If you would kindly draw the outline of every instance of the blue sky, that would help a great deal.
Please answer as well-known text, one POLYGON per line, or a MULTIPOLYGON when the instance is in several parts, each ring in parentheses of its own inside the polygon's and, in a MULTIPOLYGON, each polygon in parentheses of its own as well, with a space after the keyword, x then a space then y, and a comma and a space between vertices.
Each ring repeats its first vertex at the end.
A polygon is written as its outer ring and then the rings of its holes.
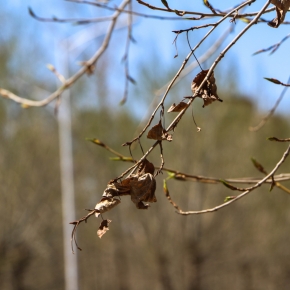
MULTIPOLYGON (((21 53, 15 55, 13 63, 16 67, 18 62, 31 61, 31 68, 38 66, 37 77, 53 80, 52 74, 46 69, 46 63, 55 63, 55 43, 90 26, 75 26, 71 24, 44 23, 38 22, 29 15, 27 8, 31 7, 37 15, 44 17, 56 16, 60 18, 87 18, 100 16, 101 10, 91 6, 66 2, 61 0, 11 0, 0 4, 2 10, 1 14, 6 16, 5 24, 1 28, 1 35, 13 35, 21 39, 21 53), (32 47, 41 47, 44 52, 40 54, 31 55, 32 47)), ((285 36, 290 33, 289 25, 281 25, 277 30, 264 24, 254 26, 247 34, 242 37, 218 67, 220 73, 234 69, 238 88, 244 93, 254 98, 258 108, 269 111, 284 88, 266 81, 262 77, 274 77, 286 83, 290 73, 290 39, 285 42, 275 54, 264 53, 256 56, 251 56, 254 52, 278 42, 285 36)), ((189 21, 163 21, 138 18, 134 26, 133 35, 138 43, 131 46, 130 65, 132 75, 138 71, 138 60, 143 58, 144 62, 151 57, 152 52, 159 57, 163 67, 157 71, 166 74, 168 70, 179 67, 183 61, 183 56, 189 52, 184 36, 180 37, 177 42, 179 57, 174 59, 175 49, 172 43, 175 36, 172 30, 185 28, 206 23, 206 19, 197 22, 189 21)), ((123 69, 120 60, 124 52, 124 45, 122 41, 126 34, 125 29, 117 33, 113 42, 113 54, 116 60, 112 70, 113 85, 119 86, 119 80, 118 75, 122 75, 123 69)), ((183 10, 208 11, 201 0, 199 1, 168 1, 169 6, 183 10)), ((197 52, 197 57, 202 54, 230 24, 227 19, 222 25, 197 52)), ((237 1, 214 1, 210 1, 211 5, 220 9, 225 9, 241 2, 237 1)), ((290 90, 285 96, 279 107, 279 112, 288 113, 290 102, 290 90)), ((135 1, 134 6, 138 11, 149 14, 170 16, 159 11, 153 11, 140 5, 135 1)), ((189 36, 193 47, 208 29, 192 32, 189 36)), ((239 21, 236 25, 234 33, 228 37, 223 47, 247 24, 239 21)), ((265 1, 258 0, 245 11, 257 11, 264 5, 265 1)), ((96 30, 106 31, 107 23, 101 23, 96 30)), ((276 14, 272 13, 263 17, 270 20, 274 18, 276 14)), ((147 1, 162 7, 161 1, 147 1)), ((111 1, 113 6, 121 1, 111 1)), ((191 75, 193 77, 199 70, 195 70, 191 75)), ((210 61, 204 66, 210 66, 210 61)), ((187 91, 190 93, 190 83, 187 91)), ((106 12, 107 16, 111 12, 106 12)), ((121 99, 122 95, 117 97, 121 99)), ((290 17, 286 17, 287 21, 290 17)))

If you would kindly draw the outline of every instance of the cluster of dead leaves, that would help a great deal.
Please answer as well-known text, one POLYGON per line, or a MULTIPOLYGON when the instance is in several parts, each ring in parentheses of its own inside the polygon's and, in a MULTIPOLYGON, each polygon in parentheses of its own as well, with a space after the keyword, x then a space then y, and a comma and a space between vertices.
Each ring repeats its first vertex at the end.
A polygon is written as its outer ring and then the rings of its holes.
MULTIPOLYGON (((157 201, 155 194, 156 186, 156 181, 153 175, 155 169, 153 164, 146 159, 145 158, 138 167, 136 174, 132 175, 121 181, 117 181, 113 180, 109 182, 106 188, 103 193, 102 198, 95 207, 95 216, 98 217, 102 214, 110 210, 122 202, 119 196, 130 195, 131 199, 138 209, 147 209, 150 205, 143 202, 148 202, 152 203, 157 201)), ((110 220, 102 220, 99 229, 97 233, 100 238, 109 230, 109 226, 110 220)))
MULTIPOLYGON (((221 102, 224 100, 220 99, 217 93, 217 87, 215 83, 214 72, 212 72, 209 78, 203 85, 201 89, 196 97, 200 97, 202 98, 204 102, 203 107, 207 106, 213 102, 217 100, 221 102)), ((194 97, 200 85, 202 83, 208 72, 208 70, 202 70, 201 72, 197 74, 195 78, 193 80, 191 85, 191 89, 194 97)), ((170 107, 167 112, 180 112, 189 106, 188 105, 188 104, 182 101, 180 103, 176 105, 174 102, 170 107)), ((191 98, 193 97, 185 97, 185 99, 191 98)))
MULTIPOLYGON (((188 97, 184 97, 184 99, 192 98, 194 97, 198 97, 202 98, 204 102, 203 107, 207 106, 213 102, 217 100, 223 102, 219 97, 217 93, 217 87, 215 81, 214 72, 212 72, 207 80, 206 80, 197 94, 197 90, 207 75, 209 70, 203 70, 196 75, 192 82, 191 87, 192 92, 193 96, 188 97)), ((162 125, 161 121, 160 119, 159 123, 151 128, 148 133, 147 138, 156 140, 161 141, 165 140, 172 141, 172 135, 168 134, 162 125)), ((173 103, 170 107, 167 112, 169 113, 174 112, 180 112, 184 110, 188 107, 188 104, 182 101, 177 104, 173 103)), ((201 130, 197 127, 199 132, 201 130)))
MULTIPOLYGON (((98 217, 102 214, 110 210, 122 202, 120 197, 126 195, 130 195, 132 201, 138 209, 147 209, 150 205, 143 202, 148 202, 152 203, 157 201, 155 196, 156 182, 154 175, 155 166, 146 159, 145 158, 137 168, 137 173, 129 176, 122 181, 116 180, 110 181, 104 191, 101 199, 95 207, 94 212, 96 217, 98 217)), ((214 73, 212 72, 209 78, 203 85, 196 96, 197 90, 208 73, 208 70, 202 70, 193 80, 191 87, 194 96, 200 97, 203 99, 204 103, 203 107, 208 105, 217 100, 221 102, 223 101, 217 96, 217 88, 215 82, 214 73)), ((172 141, 172 135, 168 134, 163 127, 160 119, 159 123, 151 128, 148 133, 147 138, 161 141, 165 140, 172 141)), ((109 229, 110 220, 102 220, 98 232, 98 236, 101 238, 109 229)), ((173 104, 168 110, 168 112, 180 112, 188 107, 188 104, 184 102, 180 102, 179 104, 173 104)))

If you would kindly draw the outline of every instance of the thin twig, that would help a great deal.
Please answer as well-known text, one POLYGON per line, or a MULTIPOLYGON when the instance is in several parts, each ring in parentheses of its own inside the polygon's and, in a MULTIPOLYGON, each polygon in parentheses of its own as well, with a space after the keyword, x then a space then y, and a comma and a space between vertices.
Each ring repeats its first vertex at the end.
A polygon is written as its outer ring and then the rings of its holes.
POLYGON ((76 221, 69 223, 75 226, 74 227, 71 236, 71 245, 72 251, 74 254, 73 244, 74 242, 78 250, 82 250, 78 245, 76 239, 76 231, 79 224, 83 222, 87 222, 87 219, 96 213, 99 213, 99 210, 95 209, 92 209, 87 215, 76 221))
MULTIPOLYGON (((153 10, 157 10, 167 12, 174 13, 181 16, 187 15, 198 15, 204 17, 224 17, 226 14, 228 18, 229 17, 236 11, 239 6, 234 8, 227 9, 226 11, 231 11, 233 12, 229 15, 228 16, 228 12, 218 13, 215 14, 211 13, 206 13, 189 11, 181 10, 159 7, 152 5, 141 0, 137 0, 138 3, 147 7, 153 10)), ((259 12, 253 12, 249 13, 246 13, 238 15, 237 18, 243 18, 252 16, 256 16, 259 12)), ((275 10, 275 6, 264 11, 267 13, 271 12, 275 10)), ((257 0, 252 0, 251 3, 255 2, 257 0)), ((243 4, 246 2, 242 3, 243 4)), ((247 5, 249 4, 248 2, 247 5)))
POLYGON ((290 140, 290 138, 283 139, 279 139, 275 137, 270 137, 267 139, 271 141, 284 142, 289 142, 290 140))
MULTIPOLYGON (((272 109, 269 112, 259 123, 259 124, 253 127, 249 127, 249 130, 252 131, 257 131, 263 127, 266 123, 272 116, 276 110, 278 106, 282 100, 288 88, 288 87, 285 86, 282 91, 280 95, 272 109)), ((287 82, 288 84, 290 81, 290 75, 287 82)))
POLYGON ((65 77, 60 73, 59 73, 53 65, 49 64, 48 63, 47 68, 51 71, 52 71, 62 84, 64 84, 66 81, 65 77))
MULTIPOLYGON (((184 18, 176 17, 168 17, 153 15, 141 13, 129 10, 125 10, 125 9, 120 12, 125 13, 126 13, 141 17, 154 19, 163 20, 171 20, 169 21, 176 20, 184 20, 184 18)), ((79 0, 67 0, 65 1, 72 2, 82 4, 87 4, 102 8, 108 10, 112 11, 116 11, 120 10, 119 8, 115 7, 110 7, 104 4, 89 1, 79 0)))
MULTIPOLYGON (((272 176, 271 179, 271 184, 270 191, 272 190, 274 186, 278 187, 279 188, 287 193, 290 193, 290 190, 284 186, 276 180, 275 181, 275 176, 272 176)), ((269 174, 268 173, 261 164, 254 159, 252 159, 254 165, 257 169, 259 171, 265 175, 269 174)), ((289 140, 290 142, 290 139, 289 140)))
POLYGON ((167 185, 166 180, 163 180, 163 190, 165 195, 170 203, 177 211, 181 211, 181 207, 180 209, 179 207, 171 198, 167 185))
MULTIPOLYGON (((210 47, 204 54, 199 57, 199 61, 201 65, 203 63, 206 61, 218 50, 229 34, 233 31, 234 25, 230 25, 230 26, 223 34, 220 38, 218 38, 216 42, 210 46, 210 47)), ((178 83, 187 75, 195 69, 198 65, 199 64, 195 61, 194 61, 188 65, 181 73, 179 77, 175 82, 172 87, 173 87, 178 83)), ((157 96, 161 95, 168 86, 169 82, 157 90, 155 92, 155 96, 157 96)))
MULTIPOLYGON (((167 172, 170 174, 170 178, 172 178, 176 180, 185 181, 198 182, 212 184, 219 184, 223 181, 230 183, 249 184, 254 184, 261 180, 257 177, 232 178, 224 178, 210 177, 198 175, 194 175, 186 173, 180 172, 180 171, 164 167, 163 166, 162 170, 167 172)), ((86 139, 91 141, 95 144, 100 146, 104 148, 118 157, 116 158, 112 157, 111 160, 135 163, 136 161, 131 157, 125 156, 111 148, 107 145, 97 139, 86 139)), ((274 177, 276 181, 286 181, 290 180, 290 174, 283 174, 275 175, 274 177)), ((264 182, 267 183, 271 183, 273 179, 269 179, 264 182)), ((155 166, 155 169, 159 169, 160 167, 155 166)), ((287 140, 289 139, 284 139, 287 140)))
POLYGON ((275 172, 276 172, 286 159, 288 156, 290 151, 290 147, 289 145, 287 149, 284 153, 280 161, 279 161, 271 172, 252 187, 251 188, 232 199, 216 207, 198 211, 181 211, 183 210, 176 212, 182 215, 202 214, 207 213, 214 212, 219 210, 233 203, 242 198, 251 192, 255 189, 261 186, 267 180, 273 176, 275 172))
POLYGON ((162 172, 164 165, 163 149, 162 145, 162 141, 159 141, 160 151, 161 164, 157 171, 156 172, 155 176, 159 175, 158 174, 162 172))
POLYGON ((74 18, 68 19, 63 19, 55 17, 49 18, 40 17, 35 14, 33 10, 29 7, 28 10, 29 10, 29 14, 35 19, 42 22, 52 22, 65 23, 72 22, 76 24, 88 24, 94 22, 101 22, 108 21, 112 20, 112 16, 95 18, 89 19, 88 18, 82 19, 72 19, 74 18))
POLYGON ((255 52, 253 55, 256 55, 260 53, 266 52, 270 50, 271 50, 270 55, 274 53, 280 46, 282 43, 290 37, 290 34, 287 35, 279 42, 265 49, 261 49, 261 50, 255 52))

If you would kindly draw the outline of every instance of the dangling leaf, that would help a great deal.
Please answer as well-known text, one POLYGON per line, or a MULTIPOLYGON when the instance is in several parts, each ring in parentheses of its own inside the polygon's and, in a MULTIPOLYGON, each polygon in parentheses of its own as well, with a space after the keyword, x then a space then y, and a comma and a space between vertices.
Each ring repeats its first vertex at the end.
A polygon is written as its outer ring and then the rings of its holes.
MULTIPOLYGON (((208 105, 217 100, 221 102, 223 101, 218 97, 217 92, 217 87, 215 83, 214 72, 212 72, 209 78, 203 85, 197 96, 202 96, 200 97, 204 100, 204 104, 203 107, 207 106, 208 105)), ((191 85, 191 89, 193 93, 193 95, 195 95, 201 83, 202 83, 208 72, 208 70, 204 70, 199 73, 196 76, 193 80, 192 84, 191 85)))
POLYGON ((146 209, 150 206, 147 204, 143 204, 143 202, 157 202, 157 200, 155 196, 156 184, 156 183, 155 179, 153 175, 149 173, 148 173, 141 176, 131 180, 130 184, 131 186, 131 199, 138 209, 146 209))
POLYGON ((164 130, 161 123, 161 119, 158 124, 152 127, 148 133, 147 138, 150 139, 158 140, 162 140, 163 130, 164 130))
POLYGON ((171 135, 167 133, 166 132, 162 126, 161 121, 160 119, 159 123, 151 128, 148 133, 147 136, 148 139, 152 139, 161 141, 162 140, 172 141, 172 135, 171 135))
POLYGON ((111 222, 111 220, 102 220, 102 221, 97 232, 97 234, 99 237, 100 239, 109 229, 109 225, 111 222))

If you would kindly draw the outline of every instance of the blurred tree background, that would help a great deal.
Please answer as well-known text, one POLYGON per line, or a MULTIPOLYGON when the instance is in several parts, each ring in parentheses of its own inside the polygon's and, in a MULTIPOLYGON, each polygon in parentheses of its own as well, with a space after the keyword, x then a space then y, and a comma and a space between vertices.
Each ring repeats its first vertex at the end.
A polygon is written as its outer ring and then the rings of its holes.
MULTIPOLYGON (((155 289, 159 290, 182 289, 289 289, 290 275, 289 195, 275 187, 270 193, 268 185, 264 185, 244 199, 216 213, 186 217, 177 214, 164 195, 162 187, 162 179, 168 177, 165 172, 157 177, 156 202, 146 211, 139 211, 128 197, 123 197, 120 205, 107 214, 112 221, 109 232, 100 240, 97 236, 99 221, 93 218, 78 228, 78 241, 83 250, 78 256, 80 289, 155 289)), ((39 109, 35 108, 24 109, 10 101, 0 98, 0 289, 10 290, 31 289, 64 289, 61 196, 57 121, 52 108, 39 109)), ((264 168, 270 171, 281 157, 286 144, 266 141, 269 136, 289 137, 289 116, 276 115, 259 132, 249 132, 248 128, 262 118, 263 112, 259 112, 250 98, 234 87, 233 83, 218 90, 225 102, 204 108, 198 100, 193 109, 195 118, 202 131, 197 133, 190 113, 185 116, 174 135, 174 143, 164 144, 165 166, 185 173, 223 178, 252 176, 263 177, 251 163, 252 156, 263 164, 264 168)), ((92 208, 100 198, 109 180, 119 175, 129 164, 109 160, 112 154, 84 139, 97 138, 124 155, 129 155, 128 149, 120 146, 135 136, 141 119, 130 99, 126 106, 112 106, 112 97, 106 82, 106 63, 111 62, 109 53, 98 65, 95 74, 80 82, 71 90, 73 109, 73 151, 77 217, 84 216, 84 208, 92 208), (97 103, 96 108, 79 103, 77 96, 82 93, 85 103, 97 103), (95 82, 96 86, 88 91, 88 82, 95 82)), ((168 187, 174 201, 185 210, 196 210, 212 207, 223 202, 232 192, 221 184, 215 185, 169 180, 168 187)), ((134 90, 134 100, 140 100, 148 107, 152 98, 141 93, 155 90, 168 78, 159 71, 163 64, 157 59, 152 59, 151 70, 140 62, 140 73, 143 83, 134 90)), ((1 86, 13 87, 11 62, 17 41, 11 39, 2 43, 0 53, 1 65, 0 70, 1 86)), ((182 98, 188 89, 178 86, 172 91, 171 102, 176 94, 182 98)), ((33 81, 42 89, 54 84, 37 78, 33 81)), ((159 165, 159 152, 154 152, 149 158, 155 165, 159 165)), ((232 74, 219 71, 220 79, 232 79, 232 74)), ((289 170, 289 160, 281 168, 278 173, 289 170)), ((133 148, 133 157, 141 156, 138 148, 133 148)), ((25 89, 25 85, 18 85, 17 90, 25 89)), ((150 139, 141 144, 151 144, 150 139)), ((26 74, 23 65, 21 73, 26 74)), ((174 117, 166 116, 170 121, 174 117)))

